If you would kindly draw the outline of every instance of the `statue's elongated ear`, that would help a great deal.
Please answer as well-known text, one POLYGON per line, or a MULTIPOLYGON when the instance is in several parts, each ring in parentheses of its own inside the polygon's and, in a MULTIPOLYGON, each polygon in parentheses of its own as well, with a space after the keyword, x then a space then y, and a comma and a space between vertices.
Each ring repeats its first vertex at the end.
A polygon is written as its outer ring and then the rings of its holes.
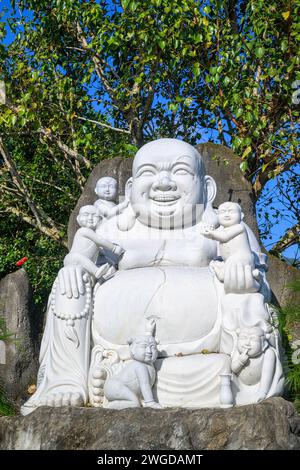
POLYGON ((206 189, 206 203, 208 203, 212 204, 216 196, 217 191, 217 187, 215 181, 211 176, 207 175, 204 177, 206 189))
POLYGON ((129 200, 131 191, 132 183, 133 183, 133 179, 131 176, 127 181, 125 185, 125 199, 129 200))

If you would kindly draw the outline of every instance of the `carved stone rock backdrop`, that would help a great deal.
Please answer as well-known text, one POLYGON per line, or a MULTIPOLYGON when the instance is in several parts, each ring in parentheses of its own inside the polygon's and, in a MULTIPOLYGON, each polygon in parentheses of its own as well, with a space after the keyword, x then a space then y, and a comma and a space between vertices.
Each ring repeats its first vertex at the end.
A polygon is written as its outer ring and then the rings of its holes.
POLYGON ((26 391, 28 386, 35 383, 38 366, 39 338, 42 317, 35 309, 32 297, 32 293, 27 273, 24 269, 21 269, 8 275, 0 281, 0 317, 3 318, 6 324, 7 331, 14 334, 11 342, 5 342, 5 348, 2 352, 2 359, 0 365, 0 383, 9 399, 16 405, 20 405, 27 398, 26 391))

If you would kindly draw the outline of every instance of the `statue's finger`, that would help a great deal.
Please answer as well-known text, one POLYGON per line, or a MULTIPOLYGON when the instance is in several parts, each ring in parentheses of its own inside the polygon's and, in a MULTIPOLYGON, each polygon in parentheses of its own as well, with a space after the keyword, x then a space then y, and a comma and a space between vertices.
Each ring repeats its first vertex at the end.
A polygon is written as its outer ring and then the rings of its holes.
POLYGON ((107 271, 107 275, 111 275, 115 273, 116 272, 116 268, 114 266, 110 266, 110 267, 107 271))
POLYGON ((71 291, 74 298, 78 298, 79 296, 78 288, 77 284, 76 269, 77 268, 71 268, 69 272, 70 277, 71 291))
POLYGON ((76 277, 77 285, 79 294, 84 296, 85 290, 83 279, 83 273, 81 268, 80 267, 76 267, 75 273, 76 277))
POLYGON ((64 269, 63 273, 65 285, 66 293, 67 298, 72 298, 72 291, 70 275, 70 269, 69 267, 64 269))
POLYGON ((66 291, 65 281, 64 279, 63 270, 61 269, 58 274, 58 280, 60 293, 63 295, 65 295, 66 291))
POLYGON ((104 265, 100 267, 100 268, 102 272, 102 276, 104 273, 105 275, 108 270, 110 265, 107 263, 104 264, 104 265))

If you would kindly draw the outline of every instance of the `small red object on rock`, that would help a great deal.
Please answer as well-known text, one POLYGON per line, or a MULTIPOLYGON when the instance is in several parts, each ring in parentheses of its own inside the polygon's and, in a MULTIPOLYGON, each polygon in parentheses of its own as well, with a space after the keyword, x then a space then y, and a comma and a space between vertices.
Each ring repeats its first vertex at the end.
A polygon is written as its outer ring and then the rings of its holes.
POLYGON ((23 257, 23 258, 16 262, 16 266, 20 267, 21 266, 29 259, 27 257, 23 257))

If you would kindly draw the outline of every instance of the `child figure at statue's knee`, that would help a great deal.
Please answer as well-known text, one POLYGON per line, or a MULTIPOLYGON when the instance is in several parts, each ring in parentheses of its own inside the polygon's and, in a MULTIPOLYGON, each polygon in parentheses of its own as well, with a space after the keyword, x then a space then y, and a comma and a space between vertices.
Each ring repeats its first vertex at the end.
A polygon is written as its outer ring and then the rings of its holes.
MULTIPOLYGON (((202 234, 208 238, 219 241, 219 253, 224 262, 217 260, 212 262, 212 266, 219 280, 223 283, 226 272, 226 267, 230 267, 231 263, 238 263, 242 261, 244 265, 248 265, 255 277, 259 275, 258 270, 255 270, 255 266, 254 255, 251 249, 246 228, 242 223, 243 214, 239 205, 239 204, 232 202, 227 202, 220 205, 218 209, 218 220, 221 227, 216 230, 205 229, 202 234)), ((239 273, 237 271, 236 276, 238 277, 239 273)))
POLYGON ((236 347, 232 354, 232 359, 231 368, 233 372, 244 385, 253 386, 259 383, 256 400, 258 402, 266 398, 271 387, 276 365, 276 355, 273 347, 271 347, 268 341, 270 334, 265 332, 261 327, 253 326, 236 331, 238 335, 236 347))
POLYGON ((100 250, 106 249, 114 255, 119 258, 123 255, 124 251, 120 246, 99 237, 95 232, 97 226, 101 219, 101 215, 96 207, 91 205, 87 205, 80 208, 77 221, 81 228, 79 228, 75 234, 72 246, 69 254, 65 257, 64 266, 72 264, 79 265, 92 275, 97 279, 101 277, 102 271, 102 265, 100 268, 96 264, 97 258, 100 250))
POLYGON ((142 399, 145 407, 158 408, 162 408, 154 399, 152 391, 156 375, 154 364, 158 354, 157 346, 155 338, 150 334, 146 334, 129 341, 130 353, 133 360, 126 365, 121 371, 107 380, 104 386, 104 394, 108 402, 107 408, 121 409, 131 407, 140 407, 142 399))

